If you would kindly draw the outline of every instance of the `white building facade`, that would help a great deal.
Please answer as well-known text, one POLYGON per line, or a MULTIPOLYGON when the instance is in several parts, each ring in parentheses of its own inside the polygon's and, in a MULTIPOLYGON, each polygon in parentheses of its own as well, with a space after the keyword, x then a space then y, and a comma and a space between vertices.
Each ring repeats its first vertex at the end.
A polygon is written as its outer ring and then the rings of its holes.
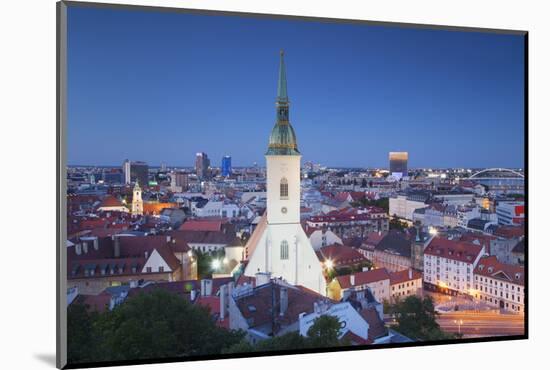
POLYGON ((474 268, 480 259, 486 252, 484 246, 440 238, 434 238, 426 248, 424 252, 424 268, 423 275, 425 288, 440 291, 447 294, 467 294, 471 295, 474 288, 474 268))

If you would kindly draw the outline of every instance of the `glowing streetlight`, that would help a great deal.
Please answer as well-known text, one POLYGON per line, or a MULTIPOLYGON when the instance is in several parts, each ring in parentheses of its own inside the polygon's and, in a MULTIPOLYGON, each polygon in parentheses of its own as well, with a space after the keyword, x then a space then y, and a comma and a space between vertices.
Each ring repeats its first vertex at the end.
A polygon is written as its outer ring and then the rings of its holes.
POLYGON ((333 261, 329 259, 327 260, 325 260, 325 268, 330 270, 331 269, 334 267, 333 261))
POLYGON ((437 229, 434 227, 430 227, 429 230, 429 234, 432 235, 437 235, 438 233, 437 229))
POLYGON ((213 260, 211 265, 214 270, 215 270, 219 269, 221 265, 220 260, 216 259, 214 260, 213 260))
POLYGON ((458 325, 458 333, 460 336, 461 332, 461 325, 463 324, 463 320, 454 320, 454 323, 458 325))

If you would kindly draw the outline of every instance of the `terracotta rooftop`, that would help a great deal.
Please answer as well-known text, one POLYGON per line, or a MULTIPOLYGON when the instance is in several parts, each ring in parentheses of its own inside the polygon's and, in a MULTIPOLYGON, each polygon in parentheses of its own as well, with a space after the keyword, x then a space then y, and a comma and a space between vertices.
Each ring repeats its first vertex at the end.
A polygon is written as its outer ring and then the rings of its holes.
POLYGON ((104 312, 104 311, 108 310, 111 299, 111 295, 106 292, 102 292, 97 295, 80 295, 72 302, 82 304, 86 306, 88 311, 96 311, 100 313, 104 312))
POLYGON ((321 248, 316 252, 318 257, 321 262, 328 260, 332 260, 335 267, 366 262, 367 260, 363 255, 353 248, 351 247, 338 244, 333 244, 321 248))
POLYGON ((222 225, 221 221, 206 221, 192 220, 188 220, 180 226, 179 230, 184 231, 220 231, 222 225))
POLYGON ((236 304, 243 317, 251 328, 255 327, 266 326, 273 332, 277 333, 280 329, 297 322, 299 318, 300 313, 309 313, 313 312, 315 302, 320 301, 329 301, 328 299, 308 289, 298 286, 283 286, 278 283, 271 282, 252 289, 252 293, 236 298, 236 304), (288 299, 288 303, 287 308, 284 314, 280 316, 280 305, 281 289, 287 289, 288 299), (275 315, 271 314, 275 311, 275 315))
POLYGON ((99 205, 99 208, 104 207, 119 207, 123 206, 123 205, 120 200, 119 200, 115 197, 111 195, 106 195, 99 205))
POLYGON ((377 310, 373 307, 368 307, 360 311, 360 315, 366 320, 369 325, 368 338, 371 342, 378 338, 387 335, 387 329, 384 323, 378 314, 377 310))
POLYGON ((474 274, 480 275, 507 282, 524 286, 525 271, 523 266, 517 265, 506 264, 499 262, 496 256, 482 257, 474 270, 474 274))
POLYGON ((471 243, 454 240, 450 240, 439 237, 434 237, 424 251, 424 255, 431 255, 467 263, 474 263, 475 259, 482 253, 483 249, 482 245, 476 245, 471 243))
POLYGON ((409 281, 422 279, 422 273, 413 269, 407 269, 395 272, 390 272, 390 283, 391 285, 398 284, 409 281), (412 279, 411 277, 412 274, 412 279))
POLYGON ((389 280, 390 276, 389 272, 384 268, 380 268, 367 271, 358 272, 353 274, 338 276, 336 278, 340 285, 341 289, 347 289, 353 286, 358 286, 384 280, 389 280), (351 276, 354 276, 355 283, 351 285, 351 276))

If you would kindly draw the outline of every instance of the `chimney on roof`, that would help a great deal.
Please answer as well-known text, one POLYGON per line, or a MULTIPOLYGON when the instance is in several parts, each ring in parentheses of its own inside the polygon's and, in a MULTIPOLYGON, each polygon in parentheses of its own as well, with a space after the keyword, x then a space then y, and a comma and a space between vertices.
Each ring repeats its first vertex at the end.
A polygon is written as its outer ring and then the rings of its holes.
POLYGON ((350 283, 353 287, 355 284, 355 275, 351 274, 353 275, 350 275, 350 283))
POLYGON ((219 294, 220 300, 220 321, 223 321, 225 318, 227 309, 228 299, 228 286, 223 284, 220 288, 220 296, 219 294))
POLYGON ((212 285, 213 283, 211 279, 202 279, 201 282, 201 296, 208 296, 212 295, 212 285))
POLYGON ((412 268, 409 268, 408 271, 408 276, 409 280, 412 280, 412 274, 413 276, 412 272, 412 268))
POLYGON ((288 291, 286 287, 281 287, 280 290, 280 316, 284 316, 288 308, 288 291))
POLYGON ((270 282, 271 278, 271 274, 268 272, 259 272, 255 274, 256 281, 254 282, 256 283, 255 285, 256 287, 267 284, 270 282))
POLYGON ((113 234, 114 252, 114 257, 116 258, 120 257, 120 241, 118 236, 114 235, 113 234))

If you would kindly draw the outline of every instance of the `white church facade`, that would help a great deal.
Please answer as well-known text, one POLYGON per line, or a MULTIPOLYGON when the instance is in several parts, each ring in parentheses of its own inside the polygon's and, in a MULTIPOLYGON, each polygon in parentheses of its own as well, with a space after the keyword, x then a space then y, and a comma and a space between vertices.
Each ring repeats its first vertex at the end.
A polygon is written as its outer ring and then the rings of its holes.
POLYGON ((309 240, 300 223, 300 167, 301 155, 298 150, 295 132, 289 121, 289 103, 287 94, 286 75, 283 52, 281 52, 278 87, 278 92, 276 104, 277 118, 269 140, 269 145, 266 154, 267 178, 267 227, 258 227, 256 231, 262 234, 249 238, 254 245, 246 246, 251 252, 244 274, 252 277, 259 273, 268 273, 274 278, 281 278, 294 285, 300 285, 326 296, 326 283, 322 270, 321 264, 309 240))

